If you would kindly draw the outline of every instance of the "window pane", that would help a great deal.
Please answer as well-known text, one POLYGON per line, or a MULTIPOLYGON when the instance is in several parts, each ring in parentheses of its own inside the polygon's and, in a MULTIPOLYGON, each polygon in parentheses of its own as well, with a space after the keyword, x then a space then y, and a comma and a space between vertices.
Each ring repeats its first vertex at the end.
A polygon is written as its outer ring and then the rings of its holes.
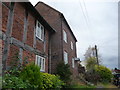
POLYGON ((44 29, 42 25, 41 28, 41 39, 44 40, 44 29))
POLYGON ((67 34, 63 29, 63 38, 66 43, 67 43, 67 34))
POLYGON ((64 61, 66 65, 68 62, 68 53, 64 51, 64 61))
POLYGON ((71 48, 73 51, 73 42, 71 40, 71 48))
POLYGON ((44 58, 40 56, 36 55, 36 64, 41 67, 40 70, 41 71, 45 71, 45 58, 44 58))
POLYGON ((72 58, 72 66, 74 69, 74 58, 72 58))
POLYGON ((44 27, 39 23, 41 22, 37 21, 36 26, 36 35, 39 39, 44 40, 44 27))
POLYGON ((41 68, 41 57, 39 57, 39 65, 41 68))

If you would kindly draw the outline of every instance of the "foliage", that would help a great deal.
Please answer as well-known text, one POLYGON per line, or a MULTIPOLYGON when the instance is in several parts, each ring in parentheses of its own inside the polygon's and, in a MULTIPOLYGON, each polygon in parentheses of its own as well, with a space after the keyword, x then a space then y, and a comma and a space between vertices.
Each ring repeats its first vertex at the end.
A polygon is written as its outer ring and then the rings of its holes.
POLYGON ((17 51, 13 57, 12 55, 12 60, 10 62, 11 67, 9 68, 12 69, 17 68, 17 69, 21 67, 20 58, 19 57, 19 53, 17 51))
POLYGON ((64 84, 62 80, 61 81, 59 76, 52 75, 47 73, 44 73, 40 72, 40 67, 36 65, 33 63, 27 64, 29 63, 26 57, 24 61, 23 59, 23 64, 20 63, 20 60, 17 52, 14 57, 13 55, 13 59, 11 63, 11 67, 9 68, 10 69, 4 72, 3 83, 3 88, 39 88, 43 89, 54 88, 61 88, 64 84))
POLYGON ((63 85, 64 85, 63 81, 61 81, 59 76, 52 75, 47 73, 43 73, 43 87, 41 87, 45 89, 50 88, 61 88, 62 86, 63 85))
POLYGON ((30 83, 30 87, 33 88, 41 88, 42 86, 42 81, 43 77, 42 79, 42 73, 40 71, 40 67, 36 65, 33 63, 29 64, 23 69, 23 70, 20 74, 20 78, 22 78, 26 83, 26 81, 30 83))
POLYGON ((100 65, 101 66, 96 65, 95 68, 95 72, 99 74, 101 79, 100 81, 103 82, 110 82, 112 77, 113 77, 112 73, 110 69, 104 66, 100 65))
POLYGON ((59 75, 61 80, 63 80, 67 85, 71 79, 70 77, 72 74, 70 70, 70 66, 68 64, 64 64, 64 62, 60 62, 57 66, 56 70, 56 74, 59 75))
POLYGON ((94 84, 98 84, 97 83, 100 79, 100 78, 99 74, 95 73, 94 69, 92 73, 87 71, 85 74, 85 80, 94 84))
POLYGON ((4 88, 27 88, 27 83, 26 82, 22 82, 24 81, 20 78, 9 74, 7 74, 3 77, 3 81, 2 86, 4 88))
POLYGON ((84 74, 85 73, 85 69, 80 63, 78 66, 78 70, 79 74, 84 74))
POLYGON ((87 59, 86 62, 86 67, 87 71, 92 71, 94 68, 96 64, 97 66, 97 61, 95 57, 91 57, 87 59))

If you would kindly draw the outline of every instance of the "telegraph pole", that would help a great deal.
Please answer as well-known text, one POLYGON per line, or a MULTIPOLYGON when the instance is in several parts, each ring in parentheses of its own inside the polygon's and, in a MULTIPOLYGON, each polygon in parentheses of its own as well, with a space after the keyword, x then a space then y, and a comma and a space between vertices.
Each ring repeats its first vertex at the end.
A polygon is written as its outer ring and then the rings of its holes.
POLYGON ((99 66, 98 55, 97 49, 97 45, 95 45, 96 57, 98 66, 99 66))

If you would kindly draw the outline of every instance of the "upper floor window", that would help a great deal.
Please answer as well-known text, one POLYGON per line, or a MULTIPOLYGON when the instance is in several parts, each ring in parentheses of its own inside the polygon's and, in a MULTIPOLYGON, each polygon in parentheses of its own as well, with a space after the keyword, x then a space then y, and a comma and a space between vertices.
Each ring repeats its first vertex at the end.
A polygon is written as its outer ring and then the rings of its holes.
POLYGON ((38 20, 36 23, 36 37, 37 37, 41 40, 43 41, 44 39, 44 28, 40 23, 38 20))
POLYGON ((73 42, 71 40, 71 48, 73 51, 73 42))
POLYGON ((63 29, 63 39, 67 44, 67 34, 63 29))
POLYGON ((66 65, 68 62, 68 54, 65 50, 64 53, 64 61, 66 65))
POLYGON ((40 56, 36 55, 36 62, 35 62, 39 67, 40 65, 40 71, 45 71, 45 58, 44 58, 40 56))

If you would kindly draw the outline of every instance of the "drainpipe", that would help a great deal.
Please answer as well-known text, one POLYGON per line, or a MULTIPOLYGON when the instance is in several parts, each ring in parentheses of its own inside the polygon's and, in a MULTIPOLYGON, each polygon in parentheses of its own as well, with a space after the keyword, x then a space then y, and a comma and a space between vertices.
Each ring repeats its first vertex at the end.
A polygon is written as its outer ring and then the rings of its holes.
POLYGON ((48 45, 49 43, 48 48, 48 73, 52 74, 51 73, 51 38, 52 34, 51 36, 52 33, 50 33, 49 36, 49 41, 48 45))
POLYGON ((64 62, 63 54, 64 50, 63 52, 63 32, 62 23, 63 19, 62 14, 60 14, 61 22, 61 45, 62 55, 62 59, 64 62))

